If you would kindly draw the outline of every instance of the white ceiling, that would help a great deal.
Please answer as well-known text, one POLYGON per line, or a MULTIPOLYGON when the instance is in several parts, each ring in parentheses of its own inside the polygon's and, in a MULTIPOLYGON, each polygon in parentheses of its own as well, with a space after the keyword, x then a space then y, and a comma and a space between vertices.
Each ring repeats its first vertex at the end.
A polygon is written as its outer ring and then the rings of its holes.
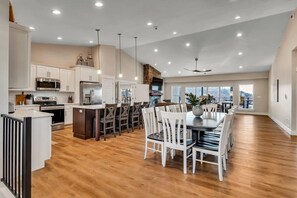
POLYGON ((96 44, 96 35, 95 28, 101 28, 101 44, 118 46, 118 38, 117 33, 123 33, 122 45, 126 52, 133 55, 134 36, 138 36, 139 49, 138 54, 140 62, 151 64, 162 72, 166 70, 165 76, 194 75, 190 72, 186 72, 183 68, 194 68, 195 64, 194 57, 199 56, 198 69, 213 69, 209 74, 267 71, 271 65, 281 38, 282 33, 289 19, 289 14, 297 5, 297 0, 182 0, 101 0, 105 4, 101 9, 94 6, 95 0, 12 0, 16 21, 20 24, 27 26, 33 26, 37 29, 32 32, 32 42, 92 46, 88 42, 92 39, 96 44), (61 9, 62 15, 55 16, 51 13, 53 9, 61 9), (145 24, 149 21, 158 26, 158 30, 145 24), (243 33, 242 38, 236 38, 237 31, 243 33), (186 49, 185 42, 190 42, 191 46, 186 49), (238 15, 242 16, 240 20, 233 19, 238 15), (62 41, 57 40, 58 36, 64 37, 62 41), (242 56, 236 55, 240 51, 244 52, 242 56), (158 47, 158 54, 152 51, 158 47), (177 31, 178 35, 173 35, 172 31, 177 31), (239 70, 238 65, 244 66, 239 70), (173 63, 167 66, 168 61, 173 63), (177 73, 182 70, 182 74, 177 73), (159 65, 154 66, 155 62, 159 65))

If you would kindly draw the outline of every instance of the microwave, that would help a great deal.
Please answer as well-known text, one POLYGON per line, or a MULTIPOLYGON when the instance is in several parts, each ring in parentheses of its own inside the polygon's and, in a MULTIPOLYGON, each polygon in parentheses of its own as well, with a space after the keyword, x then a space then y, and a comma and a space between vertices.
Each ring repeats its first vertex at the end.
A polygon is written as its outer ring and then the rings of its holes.
POLYGON ((61 84, 59 79, 42 78, 36 78, 36 90, 53 91, 59 91, 60 89, 61 84))

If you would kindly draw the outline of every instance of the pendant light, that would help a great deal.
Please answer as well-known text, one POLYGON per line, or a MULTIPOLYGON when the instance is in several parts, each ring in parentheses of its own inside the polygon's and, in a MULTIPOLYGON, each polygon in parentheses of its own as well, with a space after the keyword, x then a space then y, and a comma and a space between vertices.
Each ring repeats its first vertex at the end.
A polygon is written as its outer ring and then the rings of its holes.
POLYGON ((123 76, 122 72, 121 71, 122 67, 121 69, 121 54, 122 56, 121 47, 121 33, 118 34, 119 38, 119 63, 120 69, 119 74, 119 78, 122 78, 123 76))
POLYGON ((101 62, 100 58, 100 54, 99 49, 100 48, 99 35, 100 29, 96 29, 97 35, 97 42, 98 46, 96 47, 98 47, 97 51, 98 55, 98 65, 99 69, 97 70, 97 74, 101 74, 102 73, 101 69, 100 60, 101 62))
POLYGON ((134 37, 135 41, 135 79, 137 82, 138 78, 137 65, 137 37, 134 37))

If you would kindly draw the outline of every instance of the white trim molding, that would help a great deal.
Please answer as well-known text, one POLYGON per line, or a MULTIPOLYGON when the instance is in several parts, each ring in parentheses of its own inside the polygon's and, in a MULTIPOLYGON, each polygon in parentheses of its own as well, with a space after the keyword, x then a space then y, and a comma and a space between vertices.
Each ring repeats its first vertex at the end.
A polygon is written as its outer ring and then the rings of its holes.
POLYGON ((262 112, 247 111, 242 111, 238 110, 237 112, 236 110, 236 114, 240 114, 253 115, 259 115, 268 116, 268 113, 262 112))
POLYGON ((270 114, 267 115, 276 123, 285 131, 290 135, 292 136, 296 136, 297 135, 296 131, 292 131, 290 128, 285 125, 280 121, 274 117, 270 114))

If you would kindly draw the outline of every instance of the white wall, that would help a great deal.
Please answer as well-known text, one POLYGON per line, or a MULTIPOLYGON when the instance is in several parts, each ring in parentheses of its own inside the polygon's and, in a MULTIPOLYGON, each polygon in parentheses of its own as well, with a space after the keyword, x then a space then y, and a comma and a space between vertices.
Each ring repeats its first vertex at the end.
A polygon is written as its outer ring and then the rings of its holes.
POLYGON ((67 68, 76 65, 77 58, 81 53, 85 59, 86 56, 87 58, 88 53, 92 53, 92 51, 91 47, 76 46, 68 45, 45 44, 39 43, 32 43, 31 48, 31 63, 35 64, 53 66, 67 68))
MULTIPOLYGON (((9 46, 8 48, 9 42, 9 15, 8 11, 9 5, 9 1, 7 0, 0 0, 0 70, 1 68, 0 77, 1 81, 0 86, 0 114, 3 114, 8 112, 8 58, 9 46)), ((3 159, 2 152, 3 146, 2 148, 3 142, 2 119, 0 119, 0 172, 0 177, 2 178, 2 164, 3 159)))
POLYGON ((289 133, 296 135, 296 85, 296 53, 292 50, 295 50, 297 46, 297 26, 296 9, 295 11, 295 18, 289 19, 287 28, 284 32, 283 37, 273 64, 272 65, 269 76, 269 113, 270 117, 289 133), (279 102, 276 101, 276 81, 279 80, 279 102))
POLYGON ((268 114, 268 72, 261 72, 257 73, 232 74, 231 74, 219 75, 215 75, 195 77, 189 77, 169 78, 165 78, 164 83, 165 81, 164 92, 164 99, 171 99, 171 87, 174 86, 180 85, 182 93, 181 94, 181 102, 185 101, 185 87, 189 87, 194 86, 192 87, 208 86, 206 87, 213 86, 233 86, 233 100, 234 104, 238 104, 239 98, 239 85, 246 84, 254 84, 254 111, 243 111, 247 113, 260 114, 268 114))

